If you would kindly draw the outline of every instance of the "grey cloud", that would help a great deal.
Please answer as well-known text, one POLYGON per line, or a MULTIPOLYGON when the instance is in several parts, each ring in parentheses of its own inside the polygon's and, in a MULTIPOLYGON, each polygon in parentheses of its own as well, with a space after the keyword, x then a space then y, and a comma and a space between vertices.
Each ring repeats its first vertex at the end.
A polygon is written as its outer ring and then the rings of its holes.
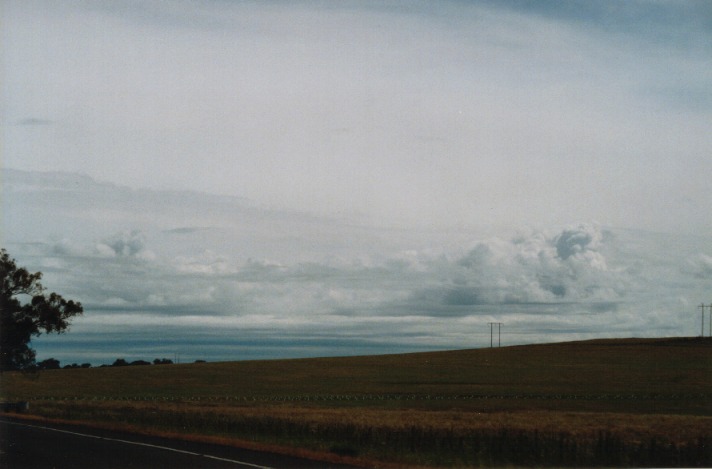
POLYGON ((114 255, 121 257, 134 257, 141 253, 145 247, 145 236, 138 230, 119 234, 104 240, 96 246, 102 254, 110 252, 114 255))
POLYGON ((593 240, 592 234, 583 229, 573 229, 571 230, 565 230, 556 238, 555 243, 557 254, 562 260, 566 260, 571 256, 583 252, 593 240))
POLYGON ((204 231, 210 231, 212 228, 204 227, 181 227, 165 230, 162 232, 169 234, 179 235, 192 234, 204 231))
POLYGON ((712 279, 712 256, 702 253, 700 253, 687 259, 685 265, 681 268, 682 272, 689 274, 701 279, 712 279))
POLYGON ((543 274, 538 276, 538 280, 540 285, 543 289, 552 293, 558 298, 565 298, 567 291, 567 289, 563 282, 555 278, 543 274))
POLYGON ((444 295, 443 302, 448 305, 459 306, 466 306, 482 304, 483 300, 482 296, 476 289, 461 287, 454 287, 446 290, 444 295))
POLYGON ((490 247, 483 243, 480 243, 465 256, 458 260, 457 264, 470 269, 484 266, 491 260, 493 255, 490 247))
POLYGON ((41 118, 31 117, 29 118, 22 119, 16 122, 16 125, 23 126, 48 126, 54 124, 53 120, 41 118))

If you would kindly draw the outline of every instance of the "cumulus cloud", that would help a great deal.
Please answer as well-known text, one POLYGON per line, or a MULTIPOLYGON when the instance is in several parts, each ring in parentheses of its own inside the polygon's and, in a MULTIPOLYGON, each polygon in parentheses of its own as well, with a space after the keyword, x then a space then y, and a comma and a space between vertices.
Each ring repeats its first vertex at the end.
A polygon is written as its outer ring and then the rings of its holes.
POLYGON ((146 241, 145 236, 140 230, 133 230, 116 234, 97 243, 96 250, 101 256, 110 257, 132 258, 141 259, 152 259, 155 257, 154 253, 146 249, 145 245, 146 241))
POLYGON ((574 255, 581 254, 589 250, 594 249, 600 240, 600 232, 585 226, 581 226, 576 229, 567 229, 555 238, 555 245, 557 254, 563 261, 574 255))
POLYGON ((436 271, 445 281, 438 287, 430 287, 414 297, 449 306, 464 306, 490 304, 601 301, 617 301, 621 296, 616 287, 621 275, 608 269, 605 255, 601 252, 603 236, 600 228, 594 225, 583 225, 573 229, 566 229, 553 237, 541 232, 533 232, 507 240, 499 238, 482 241, 463 256, 448 262, 439 262, 436 271))

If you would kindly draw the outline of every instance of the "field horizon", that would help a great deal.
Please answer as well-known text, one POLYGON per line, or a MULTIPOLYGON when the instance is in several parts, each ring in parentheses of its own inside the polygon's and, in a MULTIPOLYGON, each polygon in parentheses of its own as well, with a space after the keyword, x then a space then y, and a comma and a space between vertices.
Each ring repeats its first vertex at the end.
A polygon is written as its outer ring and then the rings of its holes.
POLYGON ((333 457, 337 455, 368 466, 377 461, 409 466, 431 466, 566 465, 665 465, 670 466, 712 464, 712 338, 692 337, 597 339, 569 342, 385 355, 235 361, 164 365, 48 370, 35 373, 8 372, 1 376, 3 400, 29 402, 31 416, 115 426, 141 432, 166 432, 187 437, 221 438, 233 445, 262 444, 305 449, 333 457))

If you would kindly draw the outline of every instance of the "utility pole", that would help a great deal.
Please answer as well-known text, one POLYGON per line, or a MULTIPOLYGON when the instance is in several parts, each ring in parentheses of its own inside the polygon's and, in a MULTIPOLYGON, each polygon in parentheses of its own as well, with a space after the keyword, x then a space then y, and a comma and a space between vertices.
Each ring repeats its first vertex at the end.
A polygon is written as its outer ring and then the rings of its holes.
POLYGON ((493 326, 497 325, 498 329, 498 347, 501 347, 501 327, 502 323, 500 322, 489 322, 491 335, 491 343, 490 347, 493 348, 493 326))
POLYGON ((709 336, 712 337, 712 303, 710 303, 709 307, 708 305, 709 311, 709 316, 710 314, 709 321, 709 336))
POLYGON ((699 307, 701 310, 701 337, 704 337, 704 311, 706 306, 705 306, 703 302, 699 307))

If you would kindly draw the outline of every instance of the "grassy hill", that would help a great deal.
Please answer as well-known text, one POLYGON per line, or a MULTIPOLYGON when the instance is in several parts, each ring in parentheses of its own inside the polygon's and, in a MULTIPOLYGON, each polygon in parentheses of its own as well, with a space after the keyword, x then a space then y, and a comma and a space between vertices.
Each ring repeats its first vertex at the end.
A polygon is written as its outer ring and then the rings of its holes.
POLYGON ((617 460, 603 460, 607 464, 630 464, 635 451, 653 451, 649 447, 676 448, 669 457, 680 458, 679 451, 691 451, 703 444, 702 457, 712 458, 712 338, 669 338, 665 339, 617 339, 483 349, 374 356, 140 366, 45 371, 35 374, 7 373, 2 376, 2 397, 9 400, 29 400, 32 413, 48 417, 96 421, 156 431, 178 431, 217 437, 296 446, 410 464, 474 465, 496 463, 539 464, 542 457, 557 465, 595 461, 597 447, 616 445, 617 460), (519 448, 534 445, 519 461, 511 459, 516 452, 509 449, 507 459, 501 462, 481 448, 510 441, 512 432, 517 435, 519 448), (441 446, 423 443, 427 433, 427 441, 441 441, 441 446), (381 441, 390 441, 388 450, 382 448, 381 441))

